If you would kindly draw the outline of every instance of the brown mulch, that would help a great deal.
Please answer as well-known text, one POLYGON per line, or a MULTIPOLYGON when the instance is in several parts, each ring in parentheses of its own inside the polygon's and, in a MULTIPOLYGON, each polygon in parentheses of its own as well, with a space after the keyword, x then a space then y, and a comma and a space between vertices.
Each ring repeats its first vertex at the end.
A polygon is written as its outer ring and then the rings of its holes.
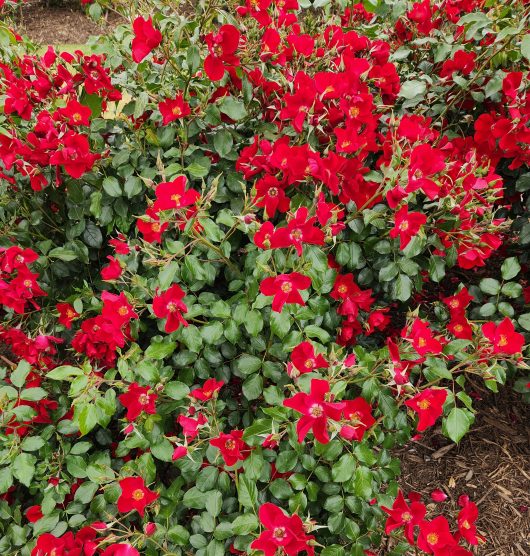
POLYGON ((530 556, 530 407, 522 402, 521 397, 508 386, 501 393, 493 394, 481 389, 482 400, 476 403, 477 417, 470 433, 456 446, 443 436, 439 427, 402 450, 399 455, 402 462, 403 473, 400 482, 403 490, 421 492, 433 512, 442 512, 456 517, 459 509, 457 501, 460 494, 467 494, 479 507, 478 529, 487 539, 487 543, 475 550, 479 556, 530 556), (441 489, 449 496, 442 504, 433 504, 429 494, 435 489, 441 489))
POLYGON ((43 46, 65 44, 85 44, 90 36, 108 33, 118 24, 123 21, 117 14, 111 13, 106 14, 106 20, 103 24, 99 25, 89 18, 80 4, 80 0, 68 0, 51 3, 48 7, 46 1, 30 0, 23 8, 18 18, 17 31, 27 36, 34 42, 43 46))

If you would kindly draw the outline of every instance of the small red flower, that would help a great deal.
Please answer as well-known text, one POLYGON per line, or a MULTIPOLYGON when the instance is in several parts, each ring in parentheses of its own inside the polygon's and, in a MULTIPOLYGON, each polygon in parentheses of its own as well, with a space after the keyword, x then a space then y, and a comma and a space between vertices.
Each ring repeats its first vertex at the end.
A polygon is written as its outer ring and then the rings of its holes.
POLYGON ((366 430, 372 426, 376 421, 372 415, 372 408, 368 402, 362 397, 359 397, 353 400, 349 400, 345 402, 345 407, 343 411, 343 415, 348 424, 343 425, 340 431, 341 436, 349 440, 361 441, 366 430))
POLYGON ((478 545, 479 541, 485 541, 484 537, 477 534, 477 529, 475 523, 478 518, 478 509, 476 504, 470 501, 466 495, 459 497, 458 503, 462 508, 458 515, 457 521, 460 535, 470 544, 475 546, 478 545))
POLYGON ((257 246, 262 249, 270 249, 273 235, 275 230, 274 231, 274 226, 269 220, 261 225, 259 229, 254 236, 253 240, 256 245, 257 246))
POLYGON ((429 388, 418 394, 404 403, 406 405, 418 413, 419 419, 417 427, 417 431, 423 431, 434 424, 438 418, 443 414, 443 406, 447 397, 447 389, 429 388))
POLYGON ((302 442, 310 430, 312 430, 316 440, 324 444, 329 442, 329 436, 327 428, 328 422, 328 418, 338 421, 341 416, 342 410, 346 407, 346 403, 342 402, 332 402, 328 401, 330 388, 328 381, 314 378, 311 382, 310 393, 300 392, 291 398, 284 400, 283 405, 292 409, 302 414, 302 417, 298 420, 297 425, 298 441, 302 442))
POLYGON ((182 457, 186 456, 187 452, 187 448, 184 446, 176 446, 174 450, 172 456, 172 460, 175 461, 182 458, 182 457))
POLYGON ((288 516, 278 507, 271 503, 266 503, 259 508, 259 519, 266 529, 262 532, 258 538, 252 542, 251 548, 263 552, 265 556, 273 556, 278 553, 278 548, 281 552, 291 556, 295 556, 301 552, 306 551, 308 556, 314 556, 314 548, 309 542, 315 538, 312 536, 308 536, 304 528, 304 524, 298 515, 288 516))
POLYGON ((153 211, 158 212, 165 210, 174 210, 189 206, 194 205, 200 197, 199 192, 193 189, 186 190, 187 180, 186 176, 180 176, 171 182, 164 182, 158 185, 155 192, 157 198, 153 206, 153 211))
POLYGON ((138 230, 142 233, 144 240, 150 243, 160 243, 162 239, 162 235, 169 226, 169 222, 160 223, 159 216, 151 209, 147 209, 145 217, 138 218, 136 223, 138 230))
POLYGON ((128 477, 119 481, 119 485, 121 489, 121 494, 117 502, 117 508, 120 513, 125 513, 136 510, 142 518, 145 512, 145 508, 159 497, 159 494, 148 489, 145 484, 144 479, 140 477, 128 477))
POLYGON ((450 531, 446 517, 439 516, 431 521, 423 521, 420 525, 420 533, 417 542, 417 547, 431 555, 433 553, 438 554, 440 550, 446 547, 453 546, 457 544, 450 531))
POLYGON ((190 396, 198 400, 203 401, 209 401, 214 397, 224 384, 224 382, 212 378, 207 380, 201 388, 195 389, 190 392, 190 396))
POLYGON ((497 353, 511 355, 521 353, 524 345, 525 340, 523 335, 516 332, 512 321, 507 316, 497 325, 493 322, 489 322, 482 325, 482 331, 484 335, 493 345, 493 353, 497 353))
POLYGON ((285 193, 286 184, 281 182, 274 176, 267 175, 256 182, 255 186, 256 190, 256 194, 254 200, 256 206, 264 208, 268 218, 273 218, 277 211, 284 213, 288 211, 290 206, 290 200, 285 193))
POLYGON ((118 543, 107 547, 101 554, 101 556, 140 556, 138 550, 131 545, 127 543, 118 543))
POLYGON ((56 308, 59 314, 58 322, 63 325, 68 329, 71 329, 72 325, 72 321, 80 315, 76 312, 72 305, 68 303, 56 303, 56 308))
POLYGON ((250 454, 250 447, 242 440, 243 432, 242 430, 233 430, 230 434, 221 433, 219 437, 211 439, 210 444, 219 449, 224 460, 227 466, 231 466, 240 461, 247 459, 250 454))
POLYGON ((452 296, 446 297, 441 300, 448 306, 450 313, 453 314, 462 314, 474 298, 469 292, 467 288, 463 287, 458 293, 452 296))
POLYGON ((395 215, 395 223, 394 228, 389 232, 390 237, 395 238, 399 236, 400 242, 400 249, 403 250, 410 242, 412 238, 416 236, 421 228, 427 222, 427 217, 423 213, 415 212, 408 212, 408 208, 405 204, 395 215))
POLYGON ((207 423, 207 418, 203 414, 199 414, 197 419, 183 415, 179 415, 177 419, 178 424, 182 427, 183 433, 187 440, 191 440, 197 437, 199 433, 200 428, 207 423))
POLYGON ((317 217, 308 218, 308 211, 307 207, 300 207, 296 212, 295 216, 289 221, 287 227, 277 229, 272 237, 271 244, 272 248, 285 248, 294 246, 299 256, 302 256, 303 244, 324 245, 325 234, 322 230, 314 226, 317 217))
POLYGON ((315 354, 314 346, 309 341, 304 341, 294 348, 291 354, 291 361, 297 372, 291 372, 289 376, 304 374, 319 368, 325 368, 329 367, 329 363, 325 359, 322 354, 315 354))
POLYGON ((90 123, 90 117, 92 113, 90 108, 81 104, 76 100, 70 100, 65 107, 57 110, 57 114, 66 119, 69 125, 74 126, 88 126, 90 123))
POLYGON ((128 421, 133 421, 144 412, 150 414, 156 414, 156 410, 155 403, 158 396, 152 392, 149 387, 140 387, 137 383, 133 383, 128 386, 127 392, 119 396, 120 403, 127 409, 127 414, 126 416, 128 421))
POLYGON ((170 333, 178 329, 182 325, 186 327, 189 326, 181 314, 187 312, 187 307, 182 300, 185 296, 185 293, 178 284, 173 284, 169 289, 159 295, 156 295, 153 300, 153 313, 159 318, 166 318, 165 331, 170 333))
POLYGON ((116 280, 120 277, 123 272, 123 269, 120 263, 116 258, 111 256, 107 256, 109 263, 108 265, 102 268, 101 272, 101 276, 103 280, 108 281, 112 281, 116 280))
POLYGON ((433 333, 429 326, 429 323, 418 318, 416 318, 411 328, 410 333, 406 338, 412 341, 412 345, 419 355, 436 354, 440 354, 442 351, 442 343, 434 337, 433 333))
POLYGON ((239 65, 239 61, 235 55, 239 44, 240 37, 240 33, 237 28, 230 24, 222 25, 217 34, 211 33, 205 36, 205 41, 208 46, 209 54, 206 58, 204 64, 205 72, 212 81, 217 81, 223 78, 226 69, 230 66, 235 66, 239 65))
POLYGON ((42 510, 40 505, 36 505, 29 507, 25 512, 25 514, 27 518, 30 523, 34 523, 42 518, 43 516, 42 510))
POLYGON ((391 509, 383 506, 381 509, 389 515, 385 525, 385 532, 387 535, 397 528, 404 527, 406 538, 410 544, 414 544, 414 528, 422 522, 426 513, 426 509, 425 505, 418 501, 412 501, 409 505, 406 501, 401 491, 399 491, 396 499, 391 509))
POLYGON ((133 60, 137 63, 141 62, 146 56, 162 42, 162 35, 160 31, 154 28, 151 17, 145 19, 142 17, 137 17, 133 23, 134 38, 132 42, 132 54, 133 60))
POLYGON ((158 106, 163 118, 163 124, 166 125, 171 122, 189 115, 191 111, 189 104, 184 99, 182 93, 178 93, 174 100, 168 99, 162 102, 160 102, 158 106))
POLYGON ((263 295, 270 296, 274 296, 272 304, 272 310, 276 312, 281 312, 284 305, 292 303, 302 305, 306 305, 300 294, 300 290, 304 290, 309 288, 312 280, 308 277, 296 272, 288 274, 281 274, 274 277, 270 277, 263 280, 260 285, 260 291, 263 295))

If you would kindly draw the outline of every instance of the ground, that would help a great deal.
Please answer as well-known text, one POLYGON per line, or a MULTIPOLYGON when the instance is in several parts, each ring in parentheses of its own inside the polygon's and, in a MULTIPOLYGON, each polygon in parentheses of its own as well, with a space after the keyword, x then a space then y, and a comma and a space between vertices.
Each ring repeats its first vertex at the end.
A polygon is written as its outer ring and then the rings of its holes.
MULTIPOLYGON (((472 430, 458 446, 448 442, 437 429, 401 451, 403 466, 402 487, 405 492, 421 491, 427 499, 434 489, 443 489, 449 498, 439 506, 445 512, 450 506, 456 511, 458 495, 465 493, 478 504, 480 516, 478 523, 479 530, 487 537, 487 543, 476 551, 481 556, 528 556, 530 552, 530 430, 530 410, 509 387, 495 396, 476 384, 477 395, 483 398, 477 405, 477 420, 472 430)), ((77 0, 66 0, 62 5, 46 7, 46 2, 31 0, 23 10, 17 31, 27 34, 34 42, 44 45, 80 45, 86 42, 89 36, 107 32, 120 21, 118 16, 110 13, 105 24, 99 26, 85 16, 77 0)))
POLYGON ((79 45, 87 42, 88 37, 108 32, 119 22, 120 18, 117 14, 108 13, 105 20, 100 26, 86 16, 79 0, 66 0, 59 2, 36 0, 29 0, 20 13, 17 31, 26 35, 33 41, 44 46, 50 45, 71 44, 79 45))

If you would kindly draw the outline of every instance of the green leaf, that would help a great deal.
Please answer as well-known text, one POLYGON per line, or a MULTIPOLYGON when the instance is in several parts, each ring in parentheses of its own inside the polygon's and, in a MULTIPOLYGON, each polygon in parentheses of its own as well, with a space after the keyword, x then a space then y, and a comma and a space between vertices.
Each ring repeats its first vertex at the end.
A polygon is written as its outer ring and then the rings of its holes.
POLYGON ((372 473, 369 468, 362 466, 355 469, 354 480, 354 486, 355 494, 360 497, 366 500, 370 498, 372 494, 372 473))
POLYGON ((20 453, 14 460, 12 470, 14 477, 27 487, 30 487, 35 471, 35 466, 37 459, 34 455, 26 453, 20 453))
POLYGON ((515 257, 512 257, 505 259, 501 267, 501 272, 503 280, 510 280, 519 274, 521 267, 517 258, 515 257))
POLYGON ((243 507, 253 508, 257 507, 258 491, 255 483, 249 479, 245 475, 241 475, 239 479, 238 490, 238 498, 239 502, 243 507))
POLYGON ((286 312, 271 312, 270 319, 270 326, 272 333, 276 335, 278 338, 283 339, 289 332, 292 324, 290 315, 286 312))
POLYGON ((340 459, 333 465, 331 472, 332 479, 334 482, 341 483, 345 482, 351 479, 355 471, 356 465, 354 457, 348 453, 342 455, 340 459))
POLYGON ((150 449, 153 456, 159 460, 167 462, 171 462, 174 448, 170 441, 164 437, 160 437, 157 442, 151 445, 150 449))
POLYGON ((213 142, 215 149, 220 156, 223 157, 230 153, 232 149, 233 143, 233 139, 231 134, 227 129, 222 129, 215 134, 213 142))
POLYGON ((109 196, 114 197, 121 197, 122 191, 120 185, 118 181, 115 177, 106 177, 103 181, 103 189, 109 196))
POLYGON ((92 500, 96 493, 100 485, 87 481, 80 485, 74 496, 74 500, 80 502, 84 504, 88 504, 92 500))
POLYGON ((221 512, 223 500, 222 493, 218 491, 210 491, 205 505, 207 512, 213 517, 217 517, 221 512))
POLYGON ((200 332, 198 328, 194 325, 190 325, 187 327, 182 327, 180 334, 181 339, 183 343, 187 346, 189 350, 195 353, 199 353, 203 345, 203 340, 200 332))
POLYGON ((78 412, 74 411, 75 419, 73 419, 77 422, 81 435, 85 435, 93 429, 98 423, 98 410, 94 404, 88 404, 83 406, 78 412))
POLYGON ((412 281, 407 275, 403 274, 399 274, 395 281, 392 283, 391 292, 392 296, 397 299, 403 302, 407 301, 411 297, 412 291, 412 281))
POLYGON ((44 439, 39 436, 29 436, 25 437, 21 444, 21 449, 24 451, 35 451, 41 448, 46 443, 44 439))
POLYGON ((247 378, 244 382, 242 388, 243 393, 247 400, 254 400, 260 397, 263 389, 263 377, 259 374, 254 374, 247 378))
POLYGON ((145 352, 145 357, 149 359, 153 359, 158 360, 166 358, 174 352, 176 348, 176 342, 165 342, 154 342, 149 346, 145 352))
POLYGON ((247 316, 244 322, 244 325, 249 335, 255 337, 260 333, 263 328, 263 319, 260 312, 256 310, 252 310, 247 313, 247 316))
POLYGON ((415 80, 411 80, 403 83, 400 88, 399 95, 400 96, 406 99, 411 99, 420 96, 424 95, 426 88, 426 83, 423 81, 415 80))
POLYGON ((262 360, 256 356, 245 354, 243 354, 235 363, 237 371, 243 375, 249 375, 258 371, 262 364, 262 360))
POLYGON ((521 53, 526 59, 530 61, 530 34, 525 34, 525 35, 521 41, 521 53))
POLYGON ((489 295, 496 295, 500 292, 501 286, 498 280, 490 278, 485 278, 480 281, 479 286, 481 291, 489 295))
POLYGON ((518 320, 519 325, 525 330, 530 331, 530 313, 526 313, 522 315, 521 315, 518 320))
POLYGON ((55 380, 64 380, 68 378, 79 376, 84 374, 83 370, 77 367, 65 365, 64 366, 60 366, 47 373, 47 378, 55 380))
POLYGON ((18 364, 16 368, 11 374, 10 378, 12 385, 18 388, 22 388, 25 384, 25 380, 31 370, 30 364, 26 360, 21 360, 18 364))
POLYGON ((6 493, 13 484, 13 476, 10 467, 5 467, 0 469, 0 494, 6 493))
POLYGON ((191 487, 184 495, 182 502, 184 506, 188 508, 199 509, 204 509, 207 500, 210 494, 209 490, 206 494, 200 491, 195 487, 191 487))
POLYGON ((444 418, 442 426, 444 434, 450 438, 453 442, 458 443, 464 435, 468 432, 470 427, 474 420, 473 414, 467 410, 455 407, 450 412, 448 416, 444 418))
POLYGON ((247 535, 258 528, 259 524, 257 519, 254 514, 244 514, 238 516, 234 521, 232 525, 232 530, 235 535, 247 535))
POLYGON ((90 247, 99 249, 102 246, 103 238, 102 234, 98 226, 96 226, 91 220, 87 221, 85 229, 83 233, 83 241, 90 247))
POLYGON ((295 467, 297 463, 298 459, 297 453, 293 450, 287 450, 279 453, 279 454, 276 460, 276 466, 277 470, 281 473, 292 471, 295 467))
POLYGON ((233 120, 238 121, 244 118, 247 114, 244 104, 231 96, 224 96, 219 104, 219 108, 222 113, 226 115, 233 120))
POLYGON ((218 342, 223 335, 223 326, 219 321, 215 321, 205 326, 200 329, 200 333, 205 343, 210 344, 214 344, 218 342))
POLYGON ((190 393, 190 389, 185 383, 177 381, 171 381, 165 385, 164 389, 164 393, 174 400, 181 400, 185 398, 190 393))

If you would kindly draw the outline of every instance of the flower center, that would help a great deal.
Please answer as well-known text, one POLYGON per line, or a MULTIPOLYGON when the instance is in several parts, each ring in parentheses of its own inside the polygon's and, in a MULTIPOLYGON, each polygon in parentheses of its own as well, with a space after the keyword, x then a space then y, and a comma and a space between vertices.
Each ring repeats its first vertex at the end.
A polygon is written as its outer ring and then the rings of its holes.
POLYGON ((291 233, 290 235, 291 239, 296 241, 300 241, 303 235, 303 234, 302 230, 298 229, 294 229, 291 233))
POLYGON ((281 287, 282 292, 287 293, 291 292, 293 288, 291 283, 290 282, 286 282, 282 284, 281 287))
POLYGON ((436 533, 429 533, 427 536, 427 542, 432 545, 434 545, 438 544, 439 539, 439 535, 436 533))
POLYGON ((133 491, 132 496, 133 499, 138 501, 143 499, 145 496, 144 492, 140 489, 135 489, 137 490, 133 491))
POLYGON ((77 113, 74 113, 72 116, 72 118, 74 122, 78 122, 82 121, 82 117, 81 114, 77 113))
POLYGON ((118 313, 120 316, 124 316, 128 314, 128 307, 126 306, 122 306, 118 309, 118 313))
POLYGON ((321 405, 317 404, 313 404, 310 409, 309 412, 312 417, 316 418, 321 417, 324 413, 323 407, 321 405))
POLYGON ((235 449, 236 445, 235 441, 233 439, 229 439, 225 444, 226 449, 231 451, 235 449))
POLYGON ((450 307, 455 309, 459 307, 460 305, 459 301, 455 299, 453 300, 451 300, 449 304, 450 307))
POLYGON ((138 402, 142 405, 147 405, 149 402, 149 395, 145 394, 141 394, 138 399, 138 402))
POLYGON ((342 294, 343 294, 347 293, 348 289, 346 285, 340 285, 338 288, 338 292, 342 294))
POLYGON ((430 406, 431 405, 429 401, 427 400, 422 400, 418 403, 418 407, 423 410, 427 410, 430 406))
POLYGON ((351 107, 349 111, 351 117, 354 118, 358 116, 360 112, 359 108, 355 106, 353 107, 351 107))
POLYGON ((409 227, 409 225, 408 221, 404 221, 399 225, 399 229, 402 231, 406 231, 409 227))
POLYGON ((359 412, 354 412, 349 415, 350 422, 351 421, 355 423, 362 423, 362 418, 359 412))
POLYGON ((273 537, 277 540, 283 540, 286 536, 286 532, 285 527, 275 527, 273 531, 273 537))
POLYGON ((26 288, 30 288, 32 285, 32 284, 31 280, 27 279, 29 280, 25 280, 23 283, 26 288))
POLYGON ((457 332, 462 332, 463 330, 463 326, 459 324, 455 326, 454 329, 457 332))
POLYGON ((178 116, 180 116, 182 113, 182 111, 180 107, 178 106, 174 106, 172 110, 173 115, 178 116))
POLYGON ((174 301, 170 301, 166 306, 167 310, 171 313, 176 312, 178 308, 176 303, 174 301))
POLYGON ((308 369, 312 369, 314 365, 314 361, 311 359, 307 359, 304 363, 304 367, 308 369))
POLYGON ((273 187, 269 189, 268 193, 269 197, 276 197, 278 194, 278 189, 275 187, 273 187))
POLYGON ((500 337, 498 343, 499 346, 505 346, 508 344, 508 340, 506 336, 507 335, 500 335, 500 337))
POLYGON ((177 204, 179 204, 181 199, 181 195, 177 194, 175 194, 171 196, 171 200, 175 202, 177 204))
POLYGON ((412 517, 411 513, 406 511, 407 512, 403 512, 401 516, 402 521, 407 523, 411 521, 412 517))
POLYGON ((418 343, 419 347, 425 347, 427 344, 427 342, 425 338, 421 337, 418 339, 418 343))
POLYGON ((461 524, 462 527, 466 529, 470 529, 471 527, 470 523, 466 520, 464 520, 461 524))

